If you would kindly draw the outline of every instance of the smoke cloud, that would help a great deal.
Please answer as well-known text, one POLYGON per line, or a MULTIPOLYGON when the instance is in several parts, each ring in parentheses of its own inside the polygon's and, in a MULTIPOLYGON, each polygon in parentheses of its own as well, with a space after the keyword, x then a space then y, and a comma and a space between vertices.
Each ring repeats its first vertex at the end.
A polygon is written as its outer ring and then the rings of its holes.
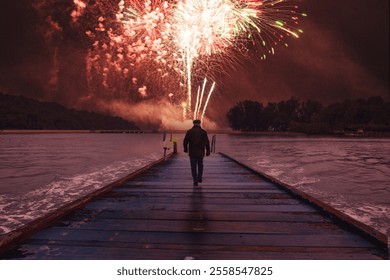
MULTIPOLYGON (((176 106, 165 100, 156 101, 154 100, 148 100, 144 102, 133 104, 120 100, 107 100, 97 99, 95 100, 80 100, 80 102, 75 106, 80 109, 97 108, 99 112, 116 116, 135 121, 137 123, 142 123, 144 129, 154 129, 158 128, 164 130, 186 130, 192 126, 192 120, 183 120, 183 111, 176 106)), ((217 124, 208 118, 204 118, 202 126, 208 129, 216 129, 220 127, 217 124)))

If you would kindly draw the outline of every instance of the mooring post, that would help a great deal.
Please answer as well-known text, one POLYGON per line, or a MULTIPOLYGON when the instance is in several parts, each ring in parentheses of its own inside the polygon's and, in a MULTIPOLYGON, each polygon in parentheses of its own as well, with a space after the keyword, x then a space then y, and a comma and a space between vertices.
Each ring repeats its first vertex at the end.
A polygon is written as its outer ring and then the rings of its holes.
POLYGON ((215 153, 216 141, 216 135, 214 135, 212 136, 211 147, 211 152, 215 153))
POLYGON ((164 157, 166 157, 166 151, 169 149, 167 147, 163 147, 164 153, 164 157))
POLYGON ((178 153, 177 146, 177 138, 176 137, 172 137, 173 147, 173 153, 176 154, 178 153))

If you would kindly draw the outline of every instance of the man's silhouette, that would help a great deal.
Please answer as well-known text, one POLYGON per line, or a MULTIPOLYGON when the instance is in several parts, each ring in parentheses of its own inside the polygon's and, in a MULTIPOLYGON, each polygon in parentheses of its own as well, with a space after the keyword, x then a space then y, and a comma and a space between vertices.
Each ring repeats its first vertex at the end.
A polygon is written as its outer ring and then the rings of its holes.
POLYGON ((189 152, 190 161, 191 165, 191 169, 193 180, 193 185, 198 187, 198 183, 202 183, 203 169, 203 159, 205 155, 208 156, 210 155, 210 145, 207 133, 204 129, 200 127, 201 121, 199 120, 193 120, 193 127, 187 131, 185 137, 183 141, 184 148, 184 152, 189 152))

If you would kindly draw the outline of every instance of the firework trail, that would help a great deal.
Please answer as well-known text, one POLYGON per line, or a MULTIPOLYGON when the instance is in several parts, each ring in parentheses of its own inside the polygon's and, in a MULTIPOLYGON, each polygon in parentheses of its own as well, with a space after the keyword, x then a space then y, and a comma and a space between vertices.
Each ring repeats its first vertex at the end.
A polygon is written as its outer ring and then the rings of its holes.
POLYGON ((198 118, 197 117, 197 113, 199 104, 200 92, 200 85, 198 88, 196 101, 195 105, 194 114, 194 119, 198 118))
POLYGON ((202 90, 201 92, 200 89, 200 85, 198 88, 196 103, 193 115, 194 120, 195 119, 199 119, 199 117, 202 122, 204 117, 209 101, 211 96, 214 90, 216 84, 214 81, 210 89, 205 102, 203 103, 203 98, 205 93, 205 89, 207 82, 207 78, 205 78, 203 83, 202 90), (202 106, 203 104, 203 108, 201 116, 200 114, 202 106))
POLYGON ((206 101, 204 105, 203 111, 201 116, 201 120, 202 122, 204 117, 209 101, 211 96, 214 90, 215 86, 215 82, 213 82, 212 86, 209 91, 206 101))
POLYGON ((202 103, 203 98, 206 84, 207 82, 207 78, 205 78, 203 83, 202 90, 201 92, 199 86, 198 91, 196 102, 194 113, 194 114, 193 118, 196 119, 198 118, 198 114, 200 110, 202 103))

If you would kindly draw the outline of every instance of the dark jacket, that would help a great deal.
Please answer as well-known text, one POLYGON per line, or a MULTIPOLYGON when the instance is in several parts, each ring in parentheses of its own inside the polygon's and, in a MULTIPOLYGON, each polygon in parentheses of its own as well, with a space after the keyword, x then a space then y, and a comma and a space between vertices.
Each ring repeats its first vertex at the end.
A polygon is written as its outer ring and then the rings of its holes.
POLYGON ((189 147, 189 156, 192 157, 204 157, 206 150, 206 155, 210 155, 210 145, 208 137, 207 132, 200 127, 201 126, 194 125, 191 129, 187 131, 185 137, 183 141, 184 148, 184 152, 188 152, 188 145, 189 147))

